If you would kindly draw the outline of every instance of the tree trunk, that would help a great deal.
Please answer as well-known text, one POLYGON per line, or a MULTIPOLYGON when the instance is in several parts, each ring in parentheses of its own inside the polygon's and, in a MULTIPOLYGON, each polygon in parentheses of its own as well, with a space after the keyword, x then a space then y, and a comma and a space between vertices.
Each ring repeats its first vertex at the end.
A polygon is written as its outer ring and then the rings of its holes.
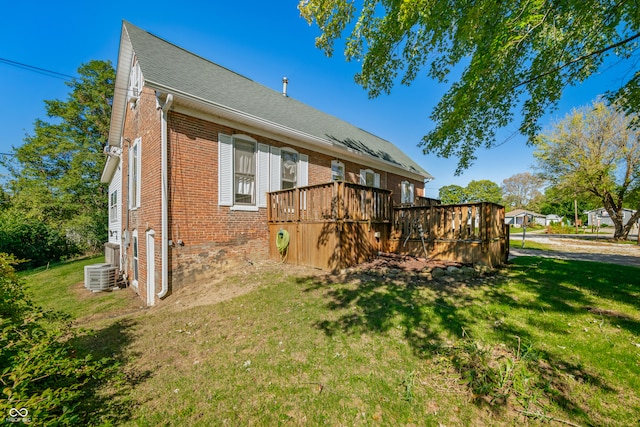
MULTIPOLYGON (((612 198, 609 194, 609 197, 603 197, 604 207, 612 220, 614 225, 614 234, 613 239, 617 241, 622 240, 626 240, 630 231, 630 227, 625 226, 623 223, 624 214, 621 206, 619 207, 614 203, 612 198)), ((627 225, 633 224, 631 222, 627 225)))

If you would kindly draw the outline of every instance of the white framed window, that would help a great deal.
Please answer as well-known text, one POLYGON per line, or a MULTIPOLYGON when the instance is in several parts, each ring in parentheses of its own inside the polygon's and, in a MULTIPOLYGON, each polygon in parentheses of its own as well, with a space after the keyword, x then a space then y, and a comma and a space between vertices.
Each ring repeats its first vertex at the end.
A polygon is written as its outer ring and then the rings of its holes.
POLYGON ((116 189, 110 194, 109 207, 109 214, 110 222, 112 223, 117 222, 119 218, 118 201, 118 190, 116 189))
POLYGON ((234 160, 233 164, 234 186, 234 205, 256 205, 256 143, 251 141, 238 140, 234 140, 234 160))
POLYGON ((332 160, 331 165, 331 180, 334 181, 341 181, 345 179, 345 168, 344 163, 341 162, 337 160, 332 160))
POLYGON ((136 59, 132 67, 130 73, 128 92, 127 93, 128 101, 134 103, 139 99, 141 93, 142 87, 142 76, 139 63, 136 59))
POLYGON ((132 232, 132 285, 136 287, 138 286, 139 272, 139 256, 138 233, 137 229, 132 232))
POLYGON ((220 133, 218 143, 218 205, 223 206, 229 206, 233 210, 244 210, 254 211, 261 207, 267 207, 267 192, 280 190, 284 187, 290 188, 308 185, 308 156, 297 152, 293 149, 274 147, 259 142, 247 135, 228 135, 220 133))
POLYGON ((135 209, 140 206, 141 177, 141 138, 137 138, 129 150, 129 181, 128 185, 129 195, 129 209, 135 209))
POLYGON ((413 204, 415 199, 415 188, 414 184, 407 181, 401 181, 401 204, 413 204))
POLYGON ((282 148, 280 157, 281 161, 281 189, 291 189, 298 186, 298 153, 294 150, 286 148, 282 148))
POLYGON ((294 150, 290 148, 281 148, 270 146, 270 156, 269 191, 276 191, 289 188, 308 186, 308 155, 298 153, 294 150), (284 162, 283 157, 288 159, 289 172, 282 171, 284 162), (294 171, 293 166, 291 162, 296 155, 297 157, 297 164, 294 171), (295 173, 295 185, 292 178, 295 173), (288 181, 282 178, 288 176, 288 181), (287 188, 282 186, 287 184, 287 188))
POLYGON ((363 185, 378 188, 380 187, 380 174, 376 173, 370 169, 360 169, 360 184, 363 185))
POLYGON ((218 159, 218 182, 219 186, 218 197, 218 203, 222 206, 229 206, 235 210, 256 210, 260 207, 266 207, 266 194, 269 190, 269 145, 259 143, 254 139, 245 135, 231 135, 219 134, 218 159))

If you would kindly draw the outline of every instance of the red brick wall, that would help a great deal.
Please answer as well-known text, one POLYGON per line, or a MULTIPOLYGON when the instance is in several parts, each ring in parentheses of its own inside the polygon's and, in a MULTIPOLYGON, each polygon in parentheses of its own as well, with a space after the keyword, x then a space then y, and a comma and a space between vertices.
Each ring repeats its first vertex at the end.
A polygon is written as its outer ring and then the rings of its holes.
MULTIPOLYGON (((147 230, 154 230, 156 241, 154 255, 156 269, 155 276, 156 292, 160 291, 161 281, 161 203, 160 168, 161 130, 160 111, 156 109, 156 99, 154 91, 143 89, 140 97, 134 106, 128 103, 127 107, 123 134, 124 140, 121 160, 122 168, 122 208, 123 228, 129 231, 131 237, 136 229, 138 233, 138 291, 142 298, 146 300, 147 290, 147 261, 146 234, 147 230), (140 146, 142 183, 140 198, 140 207, 127 213, 128 205, 129 180, 128 175, 129 150, 137 138, 141 138, 140 146)), ((126 257, 126 262, 123 268, 130 282, 133 280, 133 248, 130 244, 121 248, 126 257)))
MULTIPOLYGON (((170 290, 175 291, 183 286, 192 285, 217 277, 227 268, 238 264, 262 261, 268 259, 268 233, 266 209, 261 208, 256 211, 237 211, 218 204, 218 134, 244 134, 270 146, 287 147, 281 142, 212 122, 171 111, 168 115, 168 150, 169 238, 172 242, 169 253, 170 290)), ((138 230, 139 246, 139 291, 142 298, 146 298, 146 249, 145 232, 152 228, 155 232, 156 293, 160 290, 161 282, 161 111, 157 109, 154 93, 144 91, 136 108, 127 110, 124 135, 133 142, 138 137, 142 138, 142 167, 143 185, 140 208, 129 213, 128 230, 138 230)), ((335 157, 292 146, 298 152, 309 156, 309 185, 324 183, 331 180, 331 162, 335 157)), ((381 175, 381 187, 392 189, 397 203, 400 203, 400 182, 405 178, 372 169, 381 175)), ((128 152, 126 142, 123 151, 123 225, 126 221, 128 152)), ((360 170, 368 167, 342 160, 345 165, 346 181, 359 183, 360 170)), ((131 276, 131 247, 124 248, 128 255, 127 270, 131 276)), ((424 194, 421 182, 415 181, 417 195, 424 194)))

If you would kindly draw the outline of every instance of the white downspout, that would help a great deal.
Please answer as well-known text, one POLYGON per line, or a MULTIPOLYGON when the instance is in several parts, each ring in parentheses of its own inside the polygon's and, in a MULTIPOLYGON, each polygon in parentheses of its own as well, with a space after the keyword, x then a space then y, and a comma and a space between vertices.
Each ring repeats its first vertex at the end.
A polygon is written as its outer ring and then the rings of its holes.
POLYGON ((162 238, 161 243, 162 283, 161 291, 157 294, 158 298, 162 299, 168 294, 168 244, 169 240, 168 235, 168 189, 167 180, 168 146, 167 123, 167 115, 173 101, 173 94, 168 94, 164 104, 161 109, 161 179, 162 183, 161 196, 161 230, 162 238))

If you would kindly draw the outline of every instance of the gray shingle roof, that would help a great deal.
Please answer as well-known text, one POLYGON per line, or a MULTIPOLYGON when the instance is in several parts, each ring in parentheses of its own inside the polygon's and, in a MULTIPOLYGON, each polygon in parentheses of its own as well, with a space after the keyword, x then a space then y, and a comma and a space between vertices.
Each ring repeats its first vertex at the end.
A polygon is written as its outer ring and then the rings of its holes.
POLYGON ((169 88, 178 92, 195 96, 206 101, 227 107, 326 141, 334 145, 353 150, 397 165, 407 170, 429 178, 430 174, 392 143, 328 114, 322 112, 271 89, 166 41, 125 21, 124 27, 140 65, 146 85, 169 88))

